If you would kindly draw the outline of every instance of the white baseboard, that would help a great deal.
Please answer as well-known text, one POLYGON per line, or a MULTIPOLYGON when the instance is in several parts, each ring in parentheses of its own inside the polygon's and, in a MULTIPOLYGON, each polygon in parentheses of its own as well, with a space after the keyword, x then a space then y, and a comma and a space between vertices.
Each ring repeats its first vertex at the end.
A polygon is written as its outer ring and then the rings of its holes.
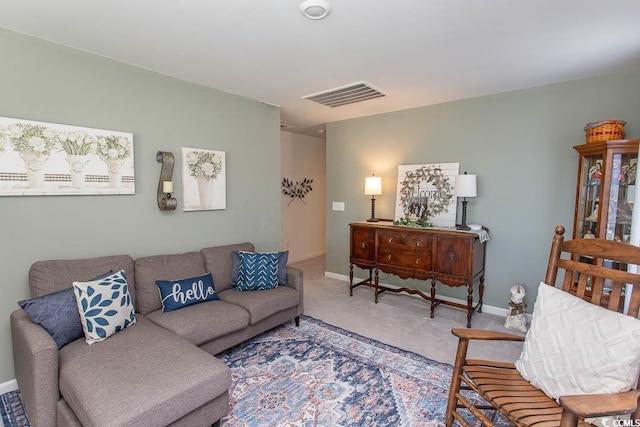
MULTIPOLYGON (((507 316, 509 309, 482 304, 482 311, 484 313, 491 314, 503 317, 507 316)), ((325 277, 338 280, 349 282, 349 278, 348 276, 325 271, 325 277)), ((460 304, 466 305, 468 301, 460 299, 436 294, 436 297, 444 301, 454 302, 460 304)), ((396 289, 402 287, 396 285, 384 283, 379 284, 390 288, 394 288, 396 289)), ((531 320, 531 315, 525 312, 525 316, 530 324, 531 320)), ((354 282, 364 280, 364 278, 358 278, 354 277, 354 282)), ((414 297, 421 298, 418 294, 406 294, 414 297)))
POLYGON ((290 258, 288 259, 288 263, 292 264, 298 262, 304 261, 310 259, 326 255, 325 251, 315 253, 306 255, 298 257, 294 259, 290 258))
POLYGON ((12 391, 18 390, 18 386, 17 381, 14 379, 0 384, 0 395, 12 391))

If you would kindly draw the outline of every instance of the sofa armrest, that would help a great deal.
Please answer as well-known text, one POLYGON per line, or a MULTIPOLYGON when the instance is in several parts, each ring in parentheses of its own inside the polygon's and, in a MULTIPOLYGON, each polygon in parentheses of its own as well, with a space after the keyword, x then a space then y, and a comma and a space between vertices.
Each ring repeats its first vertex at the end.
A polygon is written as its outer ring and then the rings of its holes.
POLYGON ((31 426, 36 427, 50 426, 55 427, 56 423, 56 403, 60 398, 58 382, 58 350, 55 342, 45 329, 31 321, 25 311, 18 309, 11 313, 10 318, 15 372, 16 378, 21 395, 31 426))
POLYGON ((300 300, 299 304, 297 308, 297 316, 303 315, 303 300, 304 302, 303 293, 303 274, 302 270, 289 266, 287 266, 287 286, 291 287, 297 290, 300 294, 300 300))

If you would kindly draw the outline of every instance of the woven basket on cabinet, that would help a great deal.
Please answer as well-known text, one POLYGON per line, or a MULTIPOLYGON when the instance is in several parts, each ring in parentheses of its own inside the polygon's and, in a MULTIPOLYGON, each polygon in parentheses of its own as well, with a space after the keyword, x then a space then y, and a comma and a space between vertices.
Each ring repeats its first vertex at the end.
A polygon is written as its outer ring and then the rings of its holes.
POLYGON ((627 122, 620 120, 600 120, 602 121, 592 122, 587 124, 584 129, 586 133, 586 142, 588 143, 612 140, 624 139, 625 135, 624 127, 627 122))

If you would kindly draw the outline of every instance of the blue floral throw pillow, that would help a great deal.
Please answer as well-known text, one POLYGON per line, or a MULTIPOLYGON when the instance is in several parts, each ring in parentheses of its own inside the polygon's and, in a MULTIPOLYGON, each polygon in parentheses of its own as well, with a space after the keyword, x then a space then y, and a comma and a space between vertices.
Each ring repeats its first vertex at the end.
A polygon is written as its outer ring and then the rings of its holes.
POLYGON ((83 331, 72 287, 64 290, 56 292, 28 300, 19 301, 18 304, 28 315, 33 322, 43 327, 55 341, 58 349, 69 343, 83 336, 83 331))
POLYGON ((175 310, 201 302, 213 300, 218 300, 219 298, 215 291, 213 279, 211 273, 192 278, 175 280, 157 280, 156 283, 158 287, 163 306, 163 312, 167 312, 175 310))
MULTIPOLYGON (((35 298, 27 300, 18 301, 18 305, 24 310, 33 322, 43 327, 55 341, 58 349, 71 342, 82 337, 84 334, 78 310, 73 288, 69 288, 64 290, 52 293, 35 298)), ((91 280, 96 280, 113 274, 112 270, 91 280)))
POLYGON ((73 283, 76 300, 86 341, 89 345, 103 340, 136 322, 135 312, 129 291, 125 271, 120 271, 100 280, 73 283))
POLYGON ((279 252, 265 253, 241 252, 238 253, 240 259, 240 263, 237 283, 235 288, 240 291, 255 290, 263 290, 276 288, 278 285, 278 272, 279 252))
MULTIPOLYGON (((286 269, 288 260, 289 251, 281 251, 279 252, 272 252, 279 255, 278 262, 278 285, 287 285, 287 273, 286 269)), ((235 287, 237 284, 239 272, 241 261, 239 253, 244 251, 232 251, 232 274, 231 285, 235 287)), ((243 252, 246 253, 253 253, 251 252, 243 252)))

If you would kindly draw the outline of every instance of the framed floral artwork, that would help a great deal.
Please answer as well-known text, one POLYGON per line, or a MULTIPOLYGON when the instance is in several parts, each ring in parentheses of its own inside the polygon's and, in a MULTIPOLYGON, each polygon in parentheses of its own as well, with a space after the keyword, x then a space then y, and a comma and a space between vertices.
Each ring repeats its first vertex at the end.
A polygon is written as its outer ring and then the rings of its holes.
POLYGON ((226 209, 226 175, 225 152, 212 150, 181 147, 183 180, 183 211, 216 210, 226 209))
POLYGON ((10 118, 0 117, 0 196, 57 195, 118 194, 135 194, 135 183, 133 145, 133 134, 129 133, 10 118))
POLYGON ((459 172, 459 163, 443 163, 439 164, 399 165, 396 199, 395 220, 405 225, 421 225, 426 224, 436 226, 455 226, 457 201, 454 192, 455 179, 459 172))

